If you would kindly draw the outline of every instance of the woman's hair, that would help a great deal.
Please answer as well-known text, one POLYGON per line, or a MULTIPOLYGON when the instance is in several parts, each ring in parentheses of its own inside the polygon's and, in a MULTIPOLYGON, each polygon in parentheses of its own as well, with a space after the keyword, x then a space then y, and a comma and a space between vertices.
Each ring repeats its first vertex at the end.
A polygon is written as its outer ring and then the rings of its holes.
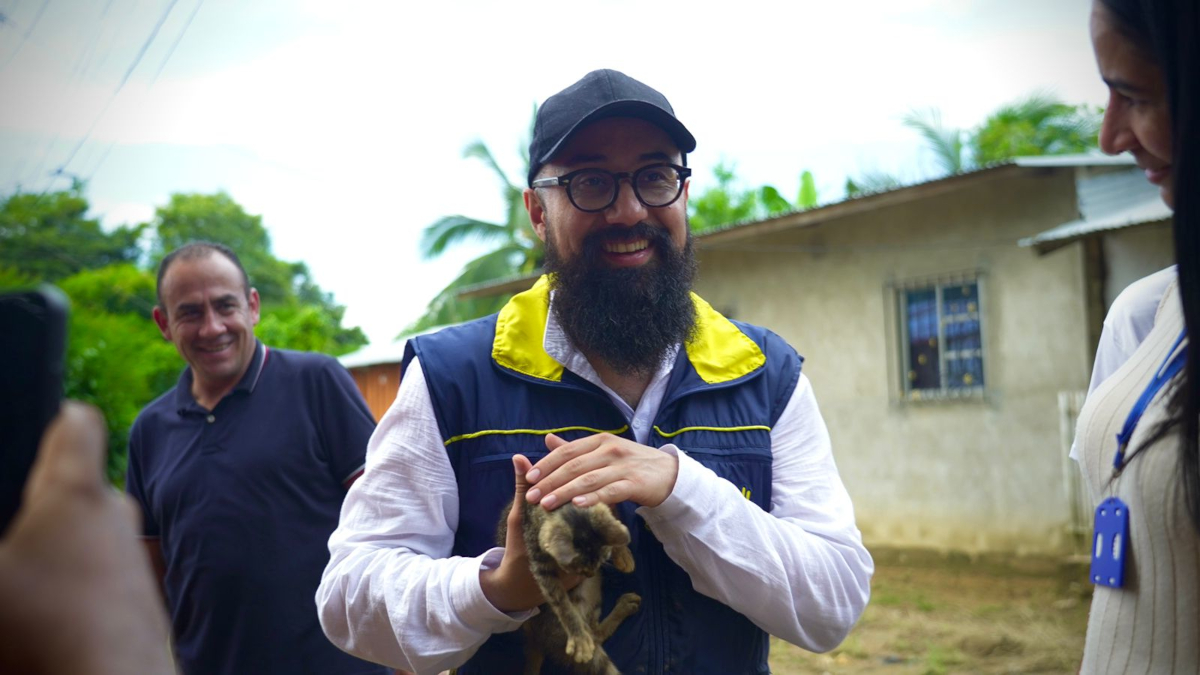
MULTIPOLYGON (((1122 33, 1147 50, 1160 67, 1167 88, 1171 125, 1174 202, 1173 231, 1181 301, 1189 338, 1189 357, 1171 396, 1169 426, 1181 425, 1183 434, 1180 450, 1180 465, 1185 498, 1195 528, 1200 532, 1200 350, 1193 342, 1200 329, 1200 78, 1200 3, 1196 0, 1099 0, 1115 18, 1122 33)), ((1160 438, 1167 429, 1161 429, 1153 435, 1160 438)))

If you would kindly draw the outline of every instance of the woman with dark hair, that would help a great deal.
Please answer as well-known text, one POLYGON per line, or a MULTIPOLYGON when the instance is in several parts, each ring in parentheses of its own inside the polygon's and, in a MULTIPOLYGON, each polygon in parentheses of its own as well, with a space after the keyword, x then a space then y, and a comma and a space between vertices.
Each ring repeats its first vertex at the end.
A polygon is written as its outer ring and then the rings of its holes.
POLYGON ((1200 97, 1200 11, 1197 0, 1094 0, 1090 29, 1100 73, 1111 91, 1099 142, 1107 153, 1130 152, 1174 212, 1174 234, 1178 279, 1168 285, 1154 316, 1154 327, 1128 361, 1090 395, 1080 417, 1078 442, 1084 479, 1097 506, 1090 578, 1095 585, 1082 669, 1083 673, 1200 673, 1200 358, 1188 358, 1189 336, 1200 330, 1200 97))

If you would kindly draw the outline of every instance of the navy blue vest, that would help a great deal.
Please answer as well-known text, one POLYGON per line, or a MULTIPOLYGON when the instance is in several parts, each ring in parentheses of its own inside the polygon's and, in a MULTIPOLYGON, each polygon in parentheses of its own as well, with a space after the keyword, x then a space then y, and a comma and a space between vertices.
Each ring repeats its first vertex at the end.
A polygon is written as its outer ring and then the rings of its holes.
MULTIPOLYGON (((453 555, 477 556, 495 545, 495 530, 513 490, 512 454, 522 453, 535 462, 546 454, 543 436, 551 431, 569 441, 603 431, 633 439, 625 419, 602 390, 560 366, 542 347, 548 309, 548 282, 544 277, 531 291, 517 295, 499 314, 408 341, 404 366, 415 357, 421 361, 442 438, 459 486, 460 514, 453 555)), ((792 396, 803 360, 780 338, 766 329, 728 321, 695 295, 698 335, 681 348, 648 444, 657 447, 671 443, 741 489, 746 498, 769 511, 772 481, 770 431, 792 396)), ((603 617, 621 594, 632 590, 643 598, 640 611, 626 620, 603 646, 622 673, 768 673, 768 635, 738 612, 693 590, 690 577, 664 553, 663 547, 635 513, 636 504, 623 503, 617 511, 631 532, 636 571, 627 575, 605 568, 603 617)), ((494 635, 458 670, 458 674, 523 672, 520 631, 494 635)))

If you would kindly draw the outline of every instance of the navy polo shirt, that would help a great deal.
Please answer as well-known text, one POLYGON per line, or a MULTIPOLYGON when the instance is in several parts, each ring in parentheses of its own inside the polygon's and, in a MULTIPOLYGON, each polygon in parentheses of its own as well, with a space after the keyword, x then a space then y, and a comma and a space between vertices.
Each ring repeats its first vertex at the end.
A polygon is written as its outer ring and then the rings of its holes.
POLYGON ((131 430, 127 488, 145 512, 144 535, 159 538, 166 565, 165 589, 173 626, 175 653, 182 672, 192 674, 320 674, 383 673, 386 669, 349 656, 330 643, 319 626, 314 596, 329 555, 326 542, 335 528, 347 486, 360 473, 374 420, 346 369, 325 355, 269 349, 260 342, 247 372, 237 386, 210 411, 199 406, 191 394, 192 372, 186 368, 177 385, 142 411, 131 430))

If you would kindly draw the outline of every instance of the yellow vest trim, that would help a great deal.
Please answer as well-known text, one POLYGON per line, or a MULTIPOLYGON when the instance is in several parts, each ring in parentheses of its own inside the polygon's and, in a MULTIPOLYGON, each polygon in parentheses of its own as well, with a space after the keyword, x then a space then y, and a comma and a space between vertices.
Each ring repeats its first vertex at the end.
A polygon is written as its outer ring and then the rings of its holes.
POLYGON ((544 350, 545 329, 549 311, 549 276, 543 275, 530 290, 517 294, 503 307, 498 316, 492 353, 493 359, 500 365, 511 370, 536 378, 560 383, 564 367, 544 350))
MULTIPOLYGON (((563 366, 543 350, 545 330, 549 312, 550 280, 544 274, 531 289, 513 297, 499 313, 491 356, 501 366, 528 376, 553 382, 562 381, 563 366)), ((692 293, 697 322, 694 337, 684 345, 689 360, 703 381, 709 384, 720 384, 741 378, 764 366, 767 358, 757 344, 696 294, 692 293)))
POLYGON ((692 431, 736 432, 756 430, 771 431, 771 427, 763 425, 748 425, 750 426, 727 427, 698 426, 686 427, 673 432, 665 432, 657 426, 652 427, 656 433, 665 438, 672 438, 681 434, 692 431))
POLYGON ((571 431, 584 431, 594 433, 606 433, 618 435, 630 429, 627 425, 617 429, 607 430, 581 426, 572 426, 549 429, 522 429, 500 430, 486 430, 455 436, 443 442, 445 447, 455 442, 490 435, 518 435, 522 434, 544 436, 551 433, 556 434, 571 431))
POLYGON ((691 293, 696 312, 697 327, 694 338, 685 344, 688 358, 702 380, 709 384, 718 384, 735 380, 751 373, 765 365, 767 358, 757 344, 695 293, 691 293))

